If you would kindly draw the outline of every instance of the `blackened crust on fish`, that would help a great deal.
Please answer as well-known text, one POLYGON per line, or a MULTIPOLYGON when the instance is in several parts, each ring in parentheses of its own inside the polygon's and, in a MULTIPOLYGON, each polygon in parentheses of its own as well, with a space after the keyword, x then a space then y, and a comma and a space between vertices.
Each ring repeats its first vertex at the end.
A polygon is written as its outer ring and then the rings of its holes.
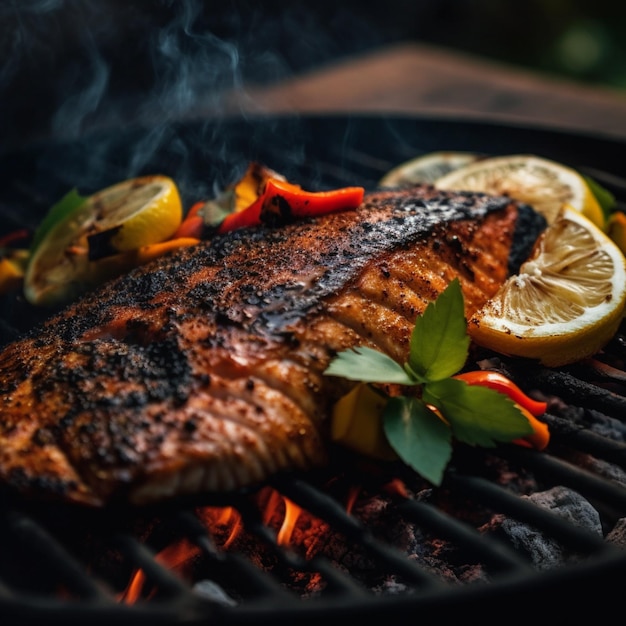
POLYGON ((20 491, 95 505, 122 498, 140 504, 187 493, 230 490, 260 483, 278 471, 310 468, 326 462, 328 417, 334 401, 353 384, 323 373, 337 351, 359 344, 379 348, 399 360, 405 358, 415 317, 457 276, 461 279, 468 316, 495 292, 508 275, 511 251, 536 239, 540 225, 528 208, 503 198, 418 187, 410 190, 369 193, 361 208, 275 228, 261 227, 232 232, 138 269, 87 296, 0 354, 3 406, 0 422, 0 478, 20 491), (520 217, 535 232, 519 234, 520 217))
POLYGON ((520 204, 519 206, 515 232, 510 251, 508 269, 511 275, 517 274, 521 265, 528 259, 537 239, 537 233, 546 228, 547 224, 546 219, 540 214, 535 211, 528 205, 524 204, 520 204))

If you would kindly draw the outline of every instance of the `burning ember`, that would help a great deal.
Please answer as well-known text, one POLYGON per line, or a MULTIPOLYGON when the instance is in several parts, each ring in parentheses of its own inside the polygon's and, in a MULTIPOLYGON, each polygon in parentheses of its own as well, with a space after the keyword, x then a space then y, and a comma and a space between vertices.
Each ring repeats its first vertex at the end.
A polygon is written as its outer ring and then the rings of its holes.
MULTIPOLYGON (((263 534, 266 539, 295 553, 302 553, 305 559, 310 560, 321 550, 325 541, 324 537, 329 531, 329 525, 307 512, 273 488, 268 486, 261 489, 254 500, 260 511, 263 534)), ((267 557, 262 557, 264 552, 262 547, 252 534, 247 532, 243 525, 241 514, 232 506, 216 507, 208 506, 196 509, 196 515, 206 529, 214 543, 213 550, 228 551, 245 551, 258 558, 257 566, 265 569, 275 567, 267 557)), ((193 562, 201 556, 201 549, 186 538, 182 538, 167 546, 154 557, 156 561, 192 583, 193 562)), ((120 601, 131 604, 144 597, 146 580, 143 572, 139 569, 134 574, 127 588, 120 596, 120 601)), ((356 499, 358 491, 354 487, 348 495, 347 512, 351 509, 356 499)))
MULTIPOLYGON (((154 559, 193 586, 196 593, 218 603, 235 606, 244 599, 225 581, 215 579, 205 561, 225 558, 225 554, 245 554, 259 571, 287 580, 288 589, 302 598, 322 595, 330 583, 324 575, 338 570, 358 581, 358 585, 377 595, 409 594, 414 584, 442 580, 455 584, 495 581, 500 570, 515 567, 537 571, 552 570, 580 560, 581 553, 544 534, 531 524, 503 513, 495 513, 472 497, 473 486, 464 492, 465 473, 479 472, 486 484, 497 483, 545 511, 550 511, 598 539, 583 547, 582 552, 608 544, 625 545, 623 532, 616 526, 605 539, 602 515, 585 497, 563 485, 545 488, 537 478, 501 456, 478 454, 473 450, 460 452, 458 473, 448 487, 436 491, 416 476, 396 468, 400 475, 381 473, 378 468, 365 467, 365 485, 356 481, 353 474, 336 476, 325 483, 319 492, 305 483, 293 485, 289 480, 274 487, 265 487, 251 498, 242 500, 235 506, 209 506, 196 508, 195 517, 207 534, 204 542, 194 543, 184 536, 159 551, 154 559), (467 541, 486 541, 485 548, 494 540, 515 548, 516 557, 504 557, 498 552, 467 550, 467 541), (452 516, 476 528, 476 538, 462 538, 452 516), (306 509, 282 492, 307 500, 306 509), (454 480, 460 480, 461 490, 454 489, 454 480), (387 567, 380 568, 381 557, 387 567)), ((143 571, 135 571, 126 590, 119 597, 120 602, 131 604, 151 596, 143 571)))

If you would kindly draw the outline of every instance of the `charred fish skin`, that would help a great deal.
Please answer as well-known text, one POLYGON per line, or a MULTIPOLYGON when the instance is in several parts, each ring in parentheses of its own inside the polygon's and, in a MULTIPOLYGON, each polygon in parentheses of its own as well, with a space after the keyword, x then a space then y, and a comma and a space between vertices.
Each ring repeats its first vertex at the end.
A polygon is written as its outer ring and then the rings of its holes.
POLYGON ((323 374, 336 352, 357 345, 375 346, 399 360, 405 357, 414 320, 455 276, 461 280, 468 316, 496 291, 509 274, 514 255, 522 261, 545 223, 528 207, 503 198, 418 187, 406 190, 386 190, 368 194, 361 208, 274 228, 259 227, 233 232, 142 267, 91 293, 0 353, 0 480, 23 493, 97 506, 119 500, 141 505, 181 495, 253 487, 279 471, 306 470, 326 463, 328 418, 333 403, 350 387, 348 382, 323 374))

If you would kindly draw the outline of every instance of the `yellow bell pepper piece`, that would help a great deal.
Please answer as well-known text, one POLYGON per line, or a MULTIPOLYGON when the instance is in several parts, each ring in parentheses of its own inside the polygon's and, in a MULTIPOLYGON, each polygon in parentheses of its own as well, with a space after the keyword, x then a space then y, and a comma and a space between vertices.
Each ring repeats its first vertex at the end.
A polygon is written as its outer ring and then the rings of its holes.
POLYGON ((13 249, 4 256, 0 258, 0 294, 5 294, 20 288, 23 282, 26 264, 29 256, 28 250, 24 249, 13 249))
POLYGON ((338 401, 333 408, 331 427, 331 437, 333 441, 368 456, 384 460, 393 460, 399 458, 388 442, 383 429, 382 415, 387 402, 387 396, 376 391, 370 384, 360 383, 338 401))
POLYGON ((614 211, 609 219, 607 227, 607 232, 610 238, 615 242, 622 252, 626 255, 626 214, 620 211, 614 211))

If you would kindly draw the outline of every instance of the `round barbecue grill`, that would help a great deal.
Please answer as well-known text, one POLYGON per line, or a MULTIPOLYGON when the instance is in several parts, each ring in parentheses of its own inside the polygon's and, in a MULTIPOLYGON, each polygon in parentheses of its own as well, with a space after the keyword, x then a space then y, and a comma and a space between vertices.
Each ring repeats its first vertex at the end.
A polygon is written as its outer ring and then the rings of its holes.
MULTIPOLYGON (((502 370, 526 391, 547 400, 551 442, 543 453, 513 445, 488 450, 457 446, 442 486, 434 488, 402 465, 373 463, 337 449, 328 468, 312 473, 281 475, 255 490, 169 502, 145 509, 86 510, 66 505, 30 501, 8 492, 0 491, 0 619, 3 624, 278 624, 336 622, 366 618, 413 624, 454 617, 468 623, 578 623, 582 611, 620 611, 626 572, 626 330, 625 323, 603 353, 568 368, 551 369, 481 351, 472 353, 478 367, 502 370), (290 540, 282 542, 276 518, 283 518, 287 501, 300 511, 290 540), (237 536, 208 513, 229 511, 237 519, 237 536), (164 558, 172 546, 186 546, 188 557, 164 558), (269 515, 268 500, 282 503, 269 515), (128 585, 137 584, 131 603, 128 585)), ((1 157, 0 231, 35 226, 50 204, 74 186, 85 193, 142 173, 164 172, 177 180, 186 206, 236 178, 252 159, 261 162, 312 189, 357 183, 371 190, 385 171, 404 160, 433 150, 467 150, 490 154, 534 153, 564 162, 593 177, 626 203, 626 181, 619 178, 626 145, 614 140, 538 129, 432 119, 361 117, 291 117, 186 123, 165 128, 108 133, 62 144, 41 143, 1 157)), ((37 322, 42 313, 31 310, 17 297, 3 299, 2 342, 8 341, 37 322)))

